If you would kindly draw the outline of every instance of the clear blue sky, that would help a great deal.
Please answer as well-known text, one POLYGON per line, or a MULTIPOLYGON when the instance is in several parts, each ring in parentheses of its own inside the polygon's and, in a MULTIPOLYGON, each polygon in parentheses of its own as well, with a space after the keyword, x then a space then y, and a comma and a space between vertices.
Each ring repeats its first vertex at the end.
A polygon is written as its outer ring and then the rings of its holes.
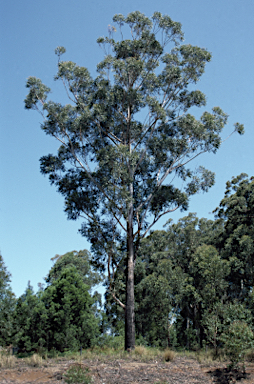
MULTIPOLYGON (((63 199, 39 172, 39 157, 55 151, 57 144, 40 130, 40 116, 35 112, 25 110, 23 101, 27 92, 25 87, 26 79, 30 76, 41 78, 43 82, 52 88, 52 99, 58 101, 64 91, 53 79, 57 69, 54 49, 58 46, 64 46, 67 50, 64 60, 70 60, 87 67, 94 76, 96 65, 103 57, 103 53, 95 42, 98 37, 107 34, 107 26, 112 23, 112 16, 118 12, 126 15, 130 12, 138 10, 150 17, 155 10, 168 15, 174 20, 181 22, 186 42, 206 48, 212 52, 213 58, 199 84, 199 88, 207 95, 208 102, 206 109, 210 110, 214 106, 219 106, 230 115, 228 125, 223 134, 224 138, 232 131, 234 123, 238 121, 245 125, 246 133, 241 137, 236 134, 224 143, 217 155, 205 155, 196 161, 196 165, 201 164, 216 172, 216 185, 206 194, 193 197, 189 208, 189 212, 197 212, 199 217, 213 218, 211 211, 218 205, 224 194, 226 180, 243 172, 253 176, 254 156, 254 120, 253 113, 254 91, 254 22, 254 4, 253 0, 146 0, 110 0, 106 1, 64 0, 0 0, 0 52, 1 56, 0 89, 0 109, 1 117, 0 138, 1 142, 0 161, 0 249, 6 265, 12 276, 12 288, 17 297, 23 293, 29 280, 37 291, 37 282, 43 282, 43 278, 47 273, 52 265, 50 258, 57 254, 63 254, 72 250, 89 249, 89 245, 78 232, 80 222, 67 221, 63 208, 63 199)), ((185 214, 178 212, 171 216, 176 221, 185 214)))

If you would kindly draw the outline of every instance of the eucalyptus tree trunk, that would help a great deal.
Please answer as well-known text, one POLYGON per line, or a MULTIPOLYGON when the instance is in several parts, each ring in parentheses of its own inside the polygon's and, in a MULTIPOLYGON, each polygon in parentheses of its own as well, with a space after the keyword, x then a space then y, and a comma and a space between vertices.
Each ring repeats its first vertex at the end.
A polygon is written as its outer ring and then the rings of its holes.
POLYGON ((129 212, 129 220, 127 226, 128 230, 127 239, 127 254, 126 277, 126 296, 125 319, 125 350, 131 350, 135 348, 135 326, 134 303, 134 255, 133 232, 133 226, 131 218, 133 212, 129 212))
MULTIPOLYGON (((125 350, 129 351, 135 349, 135 323, 134 300, 134 260, 135 254, 134 247, 133 224, 134 209, 133 204, 133 171, 132 166, 130 161, 128 161, 128 172, 131 180, 128 187, 129 193, 129 198, 127 224, 127 244, 126 279, 126 296, 125 319, 125 350)), ((127 139, 127 144, 130 155, 132 151, 131 142, 131 121, 132 115, 131 110, 131 106, 129 103, 128 110, 127 139)), ((131 82, 131 78, 129 76, 129 87, 132 88, 131 82)))
MULTIPOLYGON (((129 198, 130 198, 128 210, 127 229, 127 244, 126 279, 126 296, 125 319, 125 350, 129 351, 135 348, 135 324, 134 301, 134 260, 135 254, 134 247, 133 224, 133 181, 129 185, 129 198)), ((132 169, 129 163, 129 172, 132 177, 132 169)), ((131 153, 131 147, 129 143, 129 150, 131 153)), ((129 114, 130 117, 130 111, 129 114)))

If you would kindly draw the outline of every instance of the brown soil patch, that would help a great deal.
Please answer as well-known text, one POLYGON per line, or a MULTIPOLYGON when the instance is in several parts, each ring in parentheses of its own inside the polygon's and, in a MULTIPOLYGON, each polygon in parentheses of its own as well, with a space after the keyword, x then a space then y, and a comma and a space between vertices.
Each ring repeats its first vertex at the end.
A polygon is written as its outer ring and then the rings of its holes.
MULTIPOLYGON (((223 364, 215 363, 213 366, 203 365, 192 359, 181 357, 176 357, 174 361, 165 363, 160 361, 155 361, 147 362, 117 359, 113 360, 105 357, 103 361, 98 359, 89 360, 83 359, 81 363, 84 366, 89 368, 94 384, 138 384, 142 383, 153 384, 157 383, 164 384, 213 384, 211 383, 222 384, 238 383, 245 384, 254 384, 254 364, 247 364, 246 375, 241 377, 237 372, 229 373, 223 364)), ((63 375, 68 368, 73 364, 77 364, 77 362, 70 360, 55 361, 50 359, 40 368, 27 367, 25 360, 20 358, 13 369, 0 369, 0 383, 7 384, 11 384, 15 383, 20 384, 44 384, 48 383, 57 384, 64 383, 63 375)))

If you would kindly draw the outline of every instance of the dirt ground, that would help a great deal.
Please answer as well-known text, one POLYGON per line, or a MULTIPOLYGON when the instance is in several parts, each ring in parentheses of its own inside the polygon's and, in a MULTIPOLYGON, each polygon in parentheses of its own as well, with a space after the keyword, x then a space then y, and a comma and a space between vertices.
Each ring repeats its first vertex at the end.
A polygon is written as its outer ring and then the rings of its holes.
MULTIPOLYGON (((243 384, 254 384, 254 364, 250 363, 246 364, 246 375, 241 377, 235 373, 229 374, 223 363, 214 363, 213 365, 201 364, 195 360, 184 357, 177 357, 171 362, 154 361, 148 362, 116 359, 92 360, 81 360, 82 365, 89 368, 94 384, 138 384, 142 383, 153 384, 157 383, 160 384, 213 384, 211 383, 224 384, 236 383, 243 384)), ((63 375, 70 366, 78 363, 73 360, 47 360, 41 368, 27 366, 25 360, 19 359, 14 368, 10 369, 0 369, 0 383, 10 384, 16 383, 29 384, 43 384, 48 383, 57 384, 64 383, 63 375)))

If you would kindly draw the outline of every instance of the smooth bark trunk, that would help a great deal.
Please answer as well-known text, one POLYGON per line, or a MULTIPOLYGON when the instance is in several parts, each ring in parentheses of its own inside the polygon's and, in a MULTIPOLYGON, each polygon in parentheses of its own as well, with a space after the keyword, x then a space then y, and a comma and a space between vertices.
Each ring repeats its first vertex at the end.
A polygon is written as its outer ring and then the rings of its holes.
POLYGON ((127 254, 126 277, 126 298, 125 319, 125 350, 131 350, 135 348, 135 325, 134 302, 134 256, 133 221, 133 205, 134 204, 130 203, 128 220, 127 227, 128 231, 127 238, 127 254))

